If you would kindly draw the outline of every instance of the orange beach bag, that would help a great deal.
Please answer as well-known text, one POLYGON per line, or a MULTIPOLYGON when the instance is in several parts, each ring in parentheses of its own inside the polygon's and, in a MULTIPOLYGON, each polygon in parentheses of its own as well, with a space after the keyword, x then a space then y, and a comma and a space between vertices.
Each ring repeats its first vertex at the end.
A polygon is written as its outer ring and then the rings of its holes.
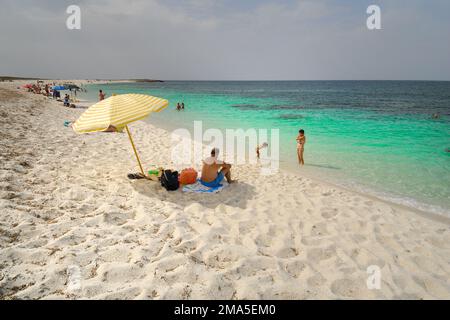
POLYGON ((195 183, 197 179, 198 174, 196 170, 192 168, 188 168, 182 170, 179 176, 179 183, 184 185, 191 184, 195 183))

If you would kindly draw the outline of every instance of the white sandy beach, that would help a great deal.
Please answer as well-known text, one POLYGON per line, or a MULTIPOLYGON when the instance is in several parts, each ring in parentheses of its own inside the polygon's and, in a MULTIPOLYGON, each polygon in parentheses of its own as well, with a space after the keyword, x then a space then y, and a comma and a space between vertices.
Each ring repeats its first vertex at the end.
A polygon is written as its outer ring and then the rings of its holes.
MULTIPOLYGON (((448 220, 417 212, 307 178, 286 173, 272 176, 261 176, 258 168, 239 166, 233 167, 233 174, 240 181, 215 195, 185 194, 180 191, 169 193, 156 182, 127 179, 127 173, 139 171, 126 134, 94 134, 78 135, 63 125, 65 120, 76 120, 85 109, 69 109, 47 98, 15 89, 22 82, 0 83, 0 299, 318 299, 450 299, 450 225, 448 220), (366 286, 367 267, 377 265, 381 271, 381 288, 371 290, 366 286)), ((155 165, 170 168, 170 133, 140 121, 130 126, 145 166, 155 165)))

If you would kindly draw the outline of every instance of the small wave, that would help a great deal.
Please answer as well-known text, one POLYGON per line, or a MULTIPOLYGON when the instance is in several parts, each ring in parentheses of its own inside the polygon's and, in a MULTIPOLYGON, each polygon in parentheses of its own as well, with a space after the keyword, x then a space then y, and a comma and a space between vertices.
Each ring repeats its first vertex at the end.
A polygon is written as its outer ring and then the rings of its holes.
POLYGON ((378 197, 387 201, 402 205, 413 209, 417 209, 421 211, 446 217, 450 217, 450 211, 446 208, 442 206, 424 203, 415 199, 407 197, 395 196, 384 193, 380 193, 372 192, 378 197))
POLYGON ((250 92, 248 93, 255 92, 265 92, 265 89, 248 89, 244 90, 240 90, 243 92, 250 92))
POLYGON ((361 185, 360 183, 346 181, 348 182, 335 182, 336 184, 364 194, 370 195, 389 202, 407 207, 429 213, 446 217, 450 217, 450 210, 440 205, 434 204, 425 203, 419 200, 415 199, 411 197, 398 195, 391 192, 382 191, 377 189, 366 186, 361 185))
POLYGON ((304 117, 303 115, 295 114, 283 114, 279 116, 278 117, 278 118, 283 119, 288 119, 286 120, 295 119, 303 119, 304 117))
POLYGON ((237 108, 243 110, 256 110, 261 109, 260 106, 253 104, 236 104, 231 106, 234 108, 237 108))
POLYGON ((275 89, 270 91, 275 92, 290 93, 297 93, 301 91, 298 89, 291 89, 293 90, 287 89, 275 89))
POLYGON ((273 105, 269 107, 269 108, 273 110, 295 110, 302 109, 305 107, 298 105, 273 105))

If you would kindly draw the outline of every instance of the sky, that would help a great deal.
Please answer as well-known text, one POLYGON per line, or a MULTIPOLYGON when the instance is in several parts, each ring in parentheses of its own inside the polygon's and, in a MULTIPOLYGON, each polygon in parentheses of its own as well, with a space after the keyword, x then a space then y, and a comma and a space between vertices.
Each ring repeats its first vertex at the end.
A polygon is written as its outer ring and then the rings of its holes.
POLYGON ((126 0, 0 0, 0 75, 70 79, 124 79, 147 78, 167 80, 450 80, 450 0, 444 0, 248 0, 126 0), (368 5, 377 4, 381 9, 381 30, 369 30, 366 25, 368 5), (67 15, 66 10, 69 5, 78 5, 81 10, 81 30, 69 30, 66 26, 67 15))

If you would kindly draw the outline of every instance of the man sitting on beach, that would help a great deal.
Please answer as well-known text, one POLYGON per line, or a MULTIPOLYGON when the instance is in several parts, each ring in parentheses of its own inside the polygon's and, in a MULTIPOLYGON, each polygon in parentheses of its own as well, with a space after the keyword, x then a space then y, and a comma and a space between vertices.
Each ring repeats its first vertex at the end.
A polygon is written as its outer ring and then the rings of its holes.
POLYGON ((231 165, 217 159, 218 157, 219 151, 218 147, 211 150, 211 157, 206 158, 203 162, 203 164, 200 182, 205 186, 212 188, 220 186, 223 179, 226 178, 228 183, 232 183, 236 181, 231 179, 231 165))

